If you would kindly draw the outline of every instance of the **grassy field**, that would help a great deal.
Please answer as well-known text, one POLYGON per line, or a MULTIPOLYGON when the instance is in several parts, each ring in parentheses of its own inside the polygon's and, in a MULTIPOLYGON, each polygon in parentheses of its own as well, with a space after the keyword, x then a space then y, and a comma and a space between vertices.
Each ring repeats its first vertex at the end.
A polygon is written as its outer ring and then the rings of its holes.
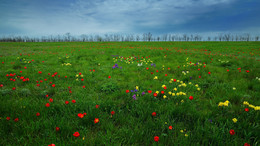
POLYGON ((260 42, 105 42, 95 43, 65 42, 63 43, 0 43, 0 134, 0 145, 86 145, 204 145, 259 145, 260 127, 260 42))

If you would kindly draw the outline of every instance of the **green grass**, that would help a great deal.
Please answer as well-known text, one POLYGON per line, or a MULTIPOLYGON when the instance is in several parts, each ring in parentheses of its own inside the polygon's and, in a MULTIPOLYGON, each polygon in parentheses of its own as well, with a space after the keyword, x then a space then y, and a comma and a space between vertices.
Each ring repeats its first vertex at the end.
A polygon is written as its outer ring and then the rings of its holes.
POLYGON ((260 78, 260 42, 114 42, 88 43, 72 42, 70 43, 0 43, 0 84, 4 85, 0 89, 0 130, 1 136, 0 145, 47 145, 51 144, 62 145, 175 145, 242 145, 246 143, 253 145, 259 145, 260 127, 259 113, 260 99, 260 81, 256 77, 260 78), (182 92, 187 95, 172 96, 167 92, 178 93, 182 92), (221 102, 225 102, 227 99, 230 103, 226 106, 217 106, 221 102), (83 118, 77 117, 78 113, 87 113, 83 118), (138 92, 131 92, 137 85, 139 88, 138 92), (186 87, 179 87, 181 81, 186 84, 186 87), (74 132, 79 132, 79 137, 73 137, 74 132), (157 97, 152 96, 156 91, 160 92, 157 97), (231 129, 235 131, 234 135, 228 134, 231 129), (158 142, 153 141, 155 136, 159 136, 158 142), (22 82, 21 76, 30 80, 22 82), (178 82, 168 82, 172 79, 180 80, 178 82), (111 68, 117 63, 119 68, 111 68), (251 105, 243 105, 245 100, 251 105), (237 119, 236 123, 232 122, 233 117, 237 119), (5 75, 16 73, 13 77, 5 75), (95 118, 99 119, 98 123, 94 123, 95 118), (139 62, 143 62, 143 66, 138 66, 139 62), (50 103, 50 107, 46 107, 45 103, 50 103), (111 111, 115 111, 115 115, 111 116, 111 111), (62 65, 70 62, 70 66, 62 65), (167 89, 163 89, 162 85, 166 85, 167 89), (136 93, 136 101, 132 96, 136 93), (152 116, 152 112, 156 112, 156 116, 152 116), (48 102, 51 97, 54 102, 48 102), (10 81, 11 77, 17 81, 10 81), (18 123, 13 120, 19 118, 18 123), (247 113, 244 108, 250 109, 247 113), (83 78, 78 74, 82 72, 83 78), (152 90, 151 95, 147 90, 152 90), (193 100, 188 99, 193 95, 193 100), (72 103, 73 98, 77 103, 72 103), (152 62, 156 66, 151 66, 152 62), (16 86, 16 90, 11 89, 16 86), (177 91, 172 90, 177 87, 177 91), (126 90, 131 90, 127 94, 126 90), (69 104, 64 103, 69 100, 69 104), (40 112, 40 116, 35 115, 40 112), (10 120, 5 119, 10 116, 10 120), (169 130, 170 125, 173 129, 169 130), (60 130, 56 131, 57 126, 60 130), (53 78, 52 75, 57 72, 53 78))

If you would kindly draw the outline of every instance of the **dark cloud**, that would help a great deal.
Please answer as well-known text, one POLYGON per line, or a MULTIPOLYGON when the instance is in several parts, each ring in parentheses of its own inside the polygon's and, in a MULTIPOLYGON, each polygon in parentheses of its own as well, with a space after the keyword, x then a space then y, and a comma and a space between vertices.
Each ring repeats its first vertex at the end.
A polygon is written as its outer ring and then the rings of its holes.
POLYGON ((241 32, 246 31, 256 33, 260 31, 260 2, 257 0, 176 0, 102 0, 57 0, 53 1, 49 0, 42 1, 38 0, 11 0, 0 3, 0 35, 16 34, 35 35, 64 34, 67 32, 78 35, 86 33, 88 34, 121 33, 138 33, 151 32, 155 34, 172 33, 198 33, 221 32, 241 32))

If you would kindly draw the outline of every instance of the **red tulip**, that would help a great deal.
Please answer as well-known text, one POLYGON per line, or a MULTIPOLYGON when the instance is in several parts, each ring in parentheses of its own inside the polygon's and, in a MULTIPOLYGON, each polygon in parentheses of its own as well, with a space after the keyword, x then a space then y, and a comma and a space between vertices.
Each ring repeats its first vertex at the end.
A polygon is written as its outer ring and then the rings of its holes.
POLYGON ((78 117, 83 118, 84 116, 85 115, 80 113, 79 112, 78 117))
POLYGON ((42 74, 42 71, 37 72, 40 74, 42 74))
POLYGON ((5 119, 9 121, 10 119, 10 117, 8 117, 5 119))
POLYGON ((55 87, 55 84, 53 84, 52 87, 55 87))
POLYGON ((1 84, 0 87, 3 87, 3 84, 1 84))
POLYGON ((40 116, 40 113, 36 113, 36 116, 40 116))
POLYGON ((14 88, 13 86, 12 90, 16 90, 15 86, 14 88))
POLYGON ((152 94, 154 95, 155 98, 157 95, 157 93, 152 94))
POLYGON ((250 146, 250 144, 246 143, 245 142, 244 146, 250 146))
POLYGON ((164 91, 161 91, 161 94, 164 94, 164 91))
POLYGON ((158 142, 159 141, 159 137, 157 136, 155 136, 154 139, 155 142, 158 142))
POLYGON ((152 116, 156 116, 156 112, 154 112, 153 111, 152 116))
POLYGON ((56 127, 56 131, 59 131, 61 129, 58 127, 56 127))
POLYGON ((113 111, 112 110, 111 115, 114 115, 115 113, 115 111, 113 111))
POLYGON ((248 112, 250 110, 247 108, 245 108, 245 111, 248 112))
POLYGON ((172 130, 173 127, 171 126, 169 126, 169 130, 172 130))
POLYGON ((50 146, 55 146, 55 144, 49 144, 51 145, 47 145, 50 146))
POLYGON ((126 90, 126 93, 129 93, 129 90, 126 90))
POLYGON ((152 93, 152 91, 150 90, 148 90, 148 93, 152 93))
POLYGON ((14 121, 17 122, 19 121, 19 118, 15 118, 14 121))
POLYGON ((73 136, 78 137, 80 136, 79 132, 75 132, 73 135, 73 136))
POLYGON ((192 100, 193 100, 193 96, 190 96, 189 99, 192 100))
POLYGON ((108 76, 108 78, 111 78, 111 76, 108 76))
POLYGON ((174 79, 174 82, 176 82, 176 79, 174 79))
POLYGON ((94 123, 98 123, 99 121, 99 119, 97 118, 95 118, 94 123))
POLYGON ((167 74, 164 75, 167 76, 167 74))
POLYGON ((235 133, 236 132, 232 129, 229 131, 230 135, 234 135, 235 133))
POLYGON ((51 98, 48 100, 51 102, 53 102, 53 99, 51 98))
POLYGON ((69 101, 65 101, 65 104, 69 104, 69 101))
POLYGON ((211 72, 208 72, 208 74, 211 74, 211 72))
POLYGON ((81 86, 84 88, 85 88, 85 86, 81 86))
POLYGON ((74 100, 72 100, 72 103, 76 103, 76 101, 74 100))
POLYGON ((51 105, 48 103, 47 102, 45 106, 48 107, 51 105))
POLYGON ((99 105, 96 105, 96 108, 99 108, 99 105))

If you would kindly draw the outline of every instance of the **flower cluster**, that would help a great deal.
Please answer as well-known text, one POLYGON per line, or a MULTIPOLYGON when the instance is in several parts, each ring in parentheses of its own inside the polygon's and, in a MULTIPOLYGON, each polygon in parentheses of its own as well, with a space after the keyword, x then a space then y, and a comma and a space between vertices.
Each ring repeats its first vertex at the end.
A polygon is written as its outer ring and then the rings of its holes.
POLYGON ((227 100, 224 102, 219 102, 218 106, 228 106, 230 102, 227 100))
POLYGON ((244 101, 243 104, 244 105, 250 106, 249 107, 254 109, 255 110, 260 110, 260 106, 255 106, 251 104, 250 104, 246 101, 244 101))

